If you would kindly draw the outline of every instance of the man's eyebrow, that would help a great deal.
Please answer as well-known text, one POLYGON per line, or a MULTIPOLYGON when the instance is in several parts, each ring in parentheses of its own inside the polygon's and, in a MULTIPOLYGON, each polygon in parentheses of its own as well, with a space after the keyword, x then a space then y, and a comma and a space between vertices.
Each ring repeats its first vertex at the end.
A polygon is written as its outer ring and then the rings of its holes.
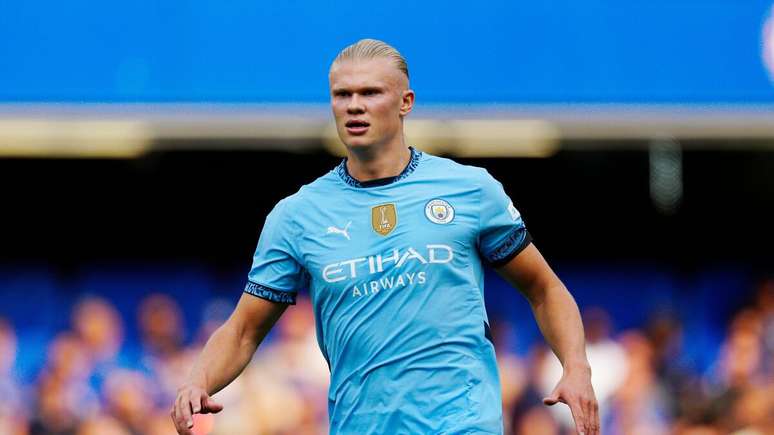
POLYGON ((332 88, 332 93, 347 92, 355 92, 359 93, 367 91, 383 91, 386 87, 379 85, 368 85, 366 86, 354 86, 352 87, 340 86, 332 88))

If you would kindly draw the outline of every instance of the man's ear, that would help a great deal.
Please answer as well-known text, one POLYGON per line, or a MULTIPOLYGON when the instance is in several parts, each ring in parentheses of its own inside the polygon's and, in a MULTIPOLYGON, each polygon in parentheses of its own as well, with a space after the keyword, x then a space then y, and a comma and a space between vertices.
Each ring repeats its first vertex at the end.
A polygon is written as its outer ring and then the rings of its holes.
POLYGON ((406 116, 413 108, 414 103, 415 99, 415 94, 413 90, 409 89, 402 92, 402 98, 400 112, 400 116, 406 116))

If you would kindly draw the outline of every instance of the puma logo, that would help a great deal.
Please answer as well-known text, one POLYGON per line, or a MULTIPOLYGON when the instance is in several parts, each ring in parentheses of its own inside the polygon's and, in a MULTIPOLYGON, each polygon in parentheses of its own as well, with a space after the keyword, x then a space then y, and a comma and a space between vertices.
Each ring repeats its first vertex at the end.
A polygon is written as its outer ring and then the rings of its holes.
POLYGON ((334 226, 329 226, 327 229, 327 233, 325 234, 331 234, 331 233, 343 235, 348 240, 350 240, 350 237, 348 233, 348 229, 351 224, 350 220, 343 229, 338 228, 334 226))

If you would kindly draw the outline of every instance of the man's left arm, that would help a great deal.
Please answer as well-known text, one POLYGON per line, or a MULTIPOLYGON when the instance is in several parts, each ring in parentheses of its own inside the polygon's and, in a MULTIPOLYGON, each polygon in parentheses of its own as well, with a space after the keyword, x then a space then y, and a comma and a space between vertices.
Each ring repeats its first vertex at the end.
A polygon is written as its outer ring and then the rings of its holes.
POLYGON ((584 330, 577 304, 567 289, 552 270, 536 247, 530 243, 524 250, 496 270, 501 276, 523 293, 529 302, 541 332, 563 366, 563 376, 549 397, 544 399, 545 405, 553 405, 561 401, 569 406, 576 424, 576 430, 582 435, 598 435, 600 427, 597 402, 591 383, 591 370, 586 356, 584 330))

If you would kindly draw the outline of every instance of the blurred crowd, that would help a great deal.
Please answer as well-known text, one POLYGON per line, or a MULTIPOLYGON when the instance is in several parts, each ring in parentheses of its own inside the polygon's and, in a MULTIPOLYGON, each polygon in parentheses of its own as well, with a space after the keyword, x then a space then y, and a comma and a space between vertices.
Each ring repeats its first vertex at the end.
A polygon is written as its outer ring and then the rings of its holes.
MULTIPOLYGON (((31 382, 23 382, 16 374, 17 355, 26 348, 10 321, 0 320, 0 435, 173 435, 175 431, 168 414, 175 394, 207 337, 226 317, 232 306, 218 301, 205 305, 205 319, 197 332, 186 334, 180 306, 166 294, 151 294, 137 307, 136 322, 129 323, 108 300, 87 296, 72 309, 70 327, 48 341, 44 364, 31 382), (127 347, 126 328, 137 328, 139 346, 127 347)), ((599 400, 603 434, 750 435, 774 434, 774 280, 761 284, 753 302, 735 314, 727 326, 727 332, 713 364, 706 370, 697 370, 683 359, 684 344, 689 340, 677 315, 659 314, 637 330, 615 331, 614 322, 602 308, 586 308, 583 313, 594 385, 599 400)), ((313 316, 309 300, 301 299, 297 305, 287 310, 242 376, 214 397, 226 406, 222 414, 195 416, 195 434, 233 435, 252 434, 306 435, 327 433, 327 401, 328 369, 317 347, 313 316)), ((510 340, 519 333, 505 322, 492 320, 501 374, 506 434, 573 434, 570 414, 565 406, 544 407, 541 402, 561 376, 561 366, 545 344, 536 344, 526 356, 513 352, 510 340)))
MULTIPOLYGON (((592 367, 592 381, 599 403, 603 434, 746 435, 774 435, 774 281, 767 281, 756 290, 755 302, 736 313, 729 322, 725 336, 713 362, 707 370, 699 371, 685 358, 684 345, 693 338, 685 335, 679 317, 665 313, 657 314, 642 328, 612 333, 612 321, 604 310, 592 307, 583 312, 589 361, 592 367)), ((571 414, 566 406, 547 408, 541 405, 541 398, 547 396, 561 375, 561 367, 555 356, 544 345, 535 347, 525 359, 499 351, 500 372, 503 382, 503 399, 506 416, 506 434, 571 434, 571 414)))

